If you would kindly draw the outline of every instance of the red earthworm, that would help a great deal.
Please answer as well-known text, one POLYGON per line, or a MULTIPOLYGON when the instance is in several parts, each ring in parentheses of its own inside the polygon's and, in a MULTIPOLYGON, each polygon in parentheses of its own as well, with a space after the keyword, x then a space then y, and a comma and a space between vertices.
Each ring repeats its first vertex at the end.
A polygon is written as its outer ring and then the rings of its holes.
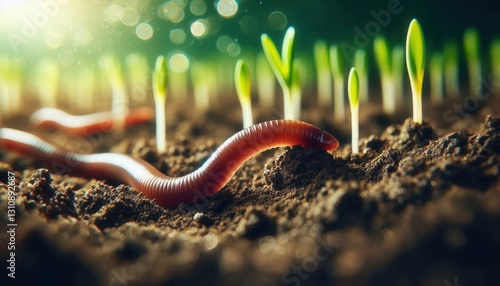
MULTIPOLYGON (((58 109, 52 108, 42 108, 33 113, 30 119, 32 123, 39 127, 43 128, 58 129, 70 134, 82 136, 97 132, 107 132, 111 131, 113 123, 112 111, 107 111, 84 115, 72 115, 58 109)), ((132 126, 147 122, 151 122, 154 116, 154 111, 150 108, 143 107, 139 108, 131 109, 125 117, 125 126, 132 126)))
POLYGON ((289 120, 274 120, 254 125, 240 131, 225 141, 199 169, 189 174, 179 177, 169 177, 163 174, 151 165, 141 159, 133 158, 127 155, 112 153, 91 154, 87 155, 74 153, 51 144, 29 133, 7 128, 0 129, 0 145, 9 150, 16 151, 22 154, 32 156, 49 163, 49 167, 60 172, 91 178, 102 179, 109 179, 127 183, 162 206, 175 207, 182 203, 189 203, 204 199, 216 193, 226 184, 240 166, 250 157, 260 152, 274 147, 299 145, 332 151, 338 148, 339 142, 330 134, 314 126, 304 122, 289 120))

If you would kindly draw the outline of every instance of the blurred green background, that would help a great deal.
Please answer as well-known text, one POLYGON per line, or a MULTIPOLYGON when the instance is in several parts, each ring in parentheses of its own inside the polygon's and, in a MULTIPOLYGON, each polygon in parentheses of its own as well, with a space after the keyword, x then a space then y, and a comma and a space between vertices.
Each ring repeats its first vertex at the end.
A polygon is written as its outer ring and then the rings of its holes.
POLYGON ((242 53, 260 50, 260 34, 267 33, 278 41, 288 26, 295 26, 297 33, 296 38, 298 50, 311 52, 313 41, 323 39, 330 43, 345 43, 353 45, 358 29, 364 32, 367 26, 375 34, 385 35, 391 44, 404 43, 408 24, 412 18, 417 18, 422 24, 429 49, 441 49, 444 42, 449 39, 461 40, 463 31, 468 27, 478 27, 485 48, 494 36, 499 36, 500 1, 477 0, 473 1, 422 1, 414 0, 352 1, 314 0, 217 0, 213 1, 193 0, 147 1, 131 0, 1 0, 0 5, 0 54, 21 55, 26 59, 50 56, 59 58, 62 65, 71 65, 78 61, 93 60, 98 56, 109 51, 115 52, 122 56, 132 52, 143 52, 152 60, 158 55, 180 50, 193 59, 218 55, 238 58, 242 53), (384 16, 391 6, 398 13, 390 13, 390 19, 384 16), (380 16, 383 21, 377 21, 375 14, 380 16))

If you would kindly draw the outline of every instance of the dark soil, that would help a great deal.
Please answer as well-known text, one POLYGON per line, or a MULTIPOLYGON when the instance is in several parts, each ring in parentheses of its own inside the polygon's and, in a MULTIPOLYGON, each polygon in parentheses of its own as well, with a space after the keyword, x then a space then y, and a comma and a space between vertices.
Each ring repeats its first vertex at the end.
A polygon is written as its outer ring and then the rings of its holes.
MULTIPOLYGON (((0 223, 0 247, 1 285, 335 285, 498 285, 500 281, 500 136, 499 97, 481 103, 480 109, 450 122, 442 122, 445 109, 427 108, 423 115, 431 119, 420 125, 407 118, 408 113, 387 117, 374 107, 363 113, 359 155, 351 155, 349 124, 334 124, 331 118, 319 118, 317 110, 306 107, 303 119, 329 131, 340 139, 341 147, 333 153, 295 146, 267 151, 247 161, 225 187, 213 198, 193 204, 185 204, 173 209, 163 209, 130 187, 112 182, 89 180, 47 170, 41 162, 0 150, 0 208, 7 209, 7 172, 14 172, 19 190, 16 202, 16 234, 15 238, 16 280, 7 277, 8 257, 7 217, 4 211, 0 223)), ((182 118, 177 122, 170 120, 168 150, 164 155, 156 153, 152 125, 130 128, 122 141, 110 134, 94 135, 79 139, 54 131, 40 131, 19 122, 17 128, 34 132, 52 142, 80 152, 121 152, 145 159, 166 174, 177 176, 193 171, 206 160, 219 144, 240 128, 238 103, 225 112, 212 111, 191 117, 175 110, 171 116, 182 118)), ((256 121, 274 118, 265 112, 259 112, 256 121)))

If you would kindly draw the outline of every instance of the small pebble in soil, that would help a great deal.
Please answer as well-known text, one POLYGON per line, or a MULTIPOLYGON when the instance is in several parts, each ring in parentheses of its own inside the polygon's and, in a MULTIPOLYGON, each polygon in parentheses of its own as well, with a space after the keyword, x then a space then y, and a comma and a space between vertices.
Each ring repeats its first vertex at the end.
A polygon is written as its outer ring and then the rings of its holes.
POLYGON ((202 225, 209 226, 213 225, 214 221, 209 217, 205 214, 201 212, 197 212, 193 217, 193 220, 198 223, 202 225))

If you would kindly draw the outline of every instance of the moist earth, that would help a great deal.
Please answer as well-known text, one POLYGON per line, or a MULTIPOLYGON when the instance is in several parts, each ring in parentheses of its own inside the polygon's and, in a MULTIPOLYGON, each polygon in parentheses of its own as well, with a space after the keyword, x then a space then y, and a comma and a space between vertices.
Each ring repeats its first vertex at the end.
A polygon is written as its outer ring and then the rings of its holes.
MULTIPOLYGON (((6 211, 8 202, 7 188, 9 172, 13 172, 18 190, 15 205, 16 220, 15 245, 15 279, 7 277, 9 229, 6 212, 2 211, 0 226, 1 285, 339 285, 499 285, 500 249, 500 123, 494 102, 449 124, 438 117, 442 111, 421 125, 401 116, 385 116, 376 107, 362 116, 360 154, 351 154, 348 124, 338 125, 327 119, 317 117, 318 112, 306 106, 304 120, 313 123, 337 136, 341 142, 340 148, 333 153, 297 146, 270 150, 253 157, 242 166, 224 188, 213 197, 193 204, 183 204, 176 208, 162 208, 129 186, 113 182, 73 177, 70 172, 54 172, 40 162, 4 150, 0 150, 0 207, 6 211)), ((239 128, 239 119, 224 119, 220 112, 209 111, 180 124, 170 123, 171 136, 165 153, 157 154, 152 125, 132 127, 122 139, 107 133, 78 139, 57 131, 41 131, 28 126, 24 128, 54 143, 79 152, 119 152, 142 158, 169 176, 179 176, 196 170, 221 143, 239 128)), ((260 112, 256 118, 265 118, 265 112, 260 112)), ((239 116, 237 111, 227 117, 239 116)))

